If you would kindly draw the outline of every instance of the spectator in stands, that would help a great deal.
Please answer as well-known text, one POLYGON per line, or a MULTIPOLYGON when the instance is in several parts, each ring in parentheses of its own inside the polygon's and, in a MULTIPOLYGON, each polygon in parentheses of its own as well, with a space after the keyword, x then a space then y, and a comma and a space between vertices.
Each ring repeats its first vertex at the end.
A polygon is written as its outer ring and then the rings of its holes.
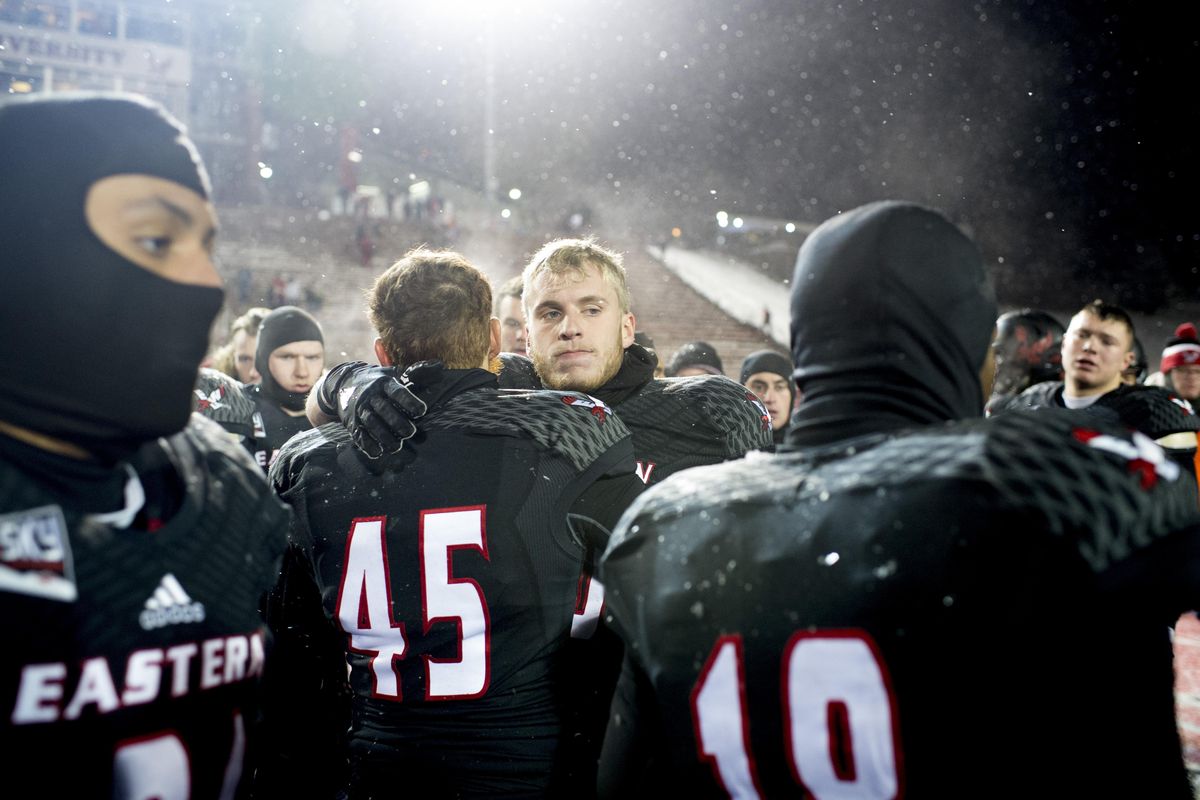
POLYGON ((270 313, 270 309, 263 307, 250 308, 232 323, 230 339, 214 356, 212 366, 218 370, 246 385, 254 385, 262 380, 255 366, 255 358, 258 330, 263 319, 270 313))
POLYGON ((238 302, 238 306, 244 306, 250 303, 253 286, 253 275, 249 269, 243 267, 238 270, 236 277, 236 286, 238 302))
POLYGON ((522 277, 518 275, 502 284, 494 297, 493 314, 501 323, 501 351, 526 356, 526 322, 521 300, 523 285, 522 277))
POLYGON ((665 368, 666 377, 685 377, 701 375, 724 375, 724 369, 721 360, 715 349, 709 344, 703 341, 693 341, 683 345, 674 353, 665 368))
POLYGON ((295 306, 283 306, 273 311, 264 318, 260 327, 256 349, 255 366, 261 376, 261 382, 250 391, 257 406, 255 458, 264 469, 268 469, 283 444, 295 434, 312 427, 304 413, 306 396, 323 371, 325 358, 323 333, 320 325, 310 314, 295 306))
POLYGON ((285 304, 284 298, 286 289, 286 276, 282 274, 276 274, 272 280, 270 286, 270 292, 268 304, 271 308, 277 308, 285 304))
POLYGON ((793 367, 789 358, 772 350, 761 350, 750 354, 741 364, 739 382, 756 395, 766 408, 771 420, 774 444, 782 443, 796 400, 797 391, 792 377, 793 367))
POLYGON ((302 301, 304 295, 302 286, 299 279, 293 275, 288 277, 284 287, 283 299, 285 305, 299 305, 302 301))
POLYGON ((1162 353, 1160 368, 1166 379, 1166 388, 1171 389, 1181 397, 1193 403, 1200 399, 1200 339, 1197 334, 1197 329, 1192 323, 1187 322, 1178 326, 1162 353))

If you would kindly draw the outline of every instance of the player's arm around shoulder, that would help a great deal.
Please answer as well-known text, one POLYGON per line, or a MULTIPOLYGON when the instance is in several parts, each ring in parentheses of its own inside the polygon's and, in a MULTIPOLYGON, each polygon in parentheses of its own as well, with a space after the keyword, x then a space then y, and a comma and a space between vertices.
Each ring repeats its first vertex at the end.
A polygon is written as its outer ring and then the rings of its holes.
POLYGON ((723 442, 726 460, 741 458, 753 450, 773 450, 773 440, 770 416, 766 409, 753 393, 726 376, 707 375, 680 379, 669 391, 677 396, 688 406, 696 410, 715 436, 723 442))

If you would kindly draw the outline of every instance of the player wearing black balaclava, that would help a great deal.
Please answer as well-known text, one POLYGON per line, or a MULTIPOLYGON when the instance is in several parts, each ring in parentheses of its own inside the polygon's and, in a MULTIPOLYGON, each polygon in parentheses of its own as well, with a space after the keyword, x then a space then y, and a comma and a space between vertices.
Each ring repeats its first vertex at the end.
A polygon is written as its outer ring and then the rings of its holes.
POLYGON ((1017 413, 981 420, 995 308, 981 256, 968 239, 936 211, 890 201, 861 207, 819 226, 801 248, 792 285, 792 348, 798 383, 805 396, 779 453, 685 471, 648 490, 623 516, 601 561, 609 611, 629 656, 613 708, 602 764, 601 797, 649 796, 657 789, 684 796, 786 797, 1191 797, 1175 725, 1167 623, 1195 604, 1200 590, 1200 517, 1183 473, 1145 436, 1066 412, 1017 413))
POLYGON ((264 643, 257 601, 274 580, 286 530, 286 514, 240 449, 214 424, 190 415, 193 384, 223 293, 209 254, 215 229, 206 176, 190 139, 160 107, 134 96, 61 95, 0 105, 0 621, 5 646, 0 652, 0 749, 8 765, 4 793, 18 798, 45 793, 48 778, 93 794, 221 796, 237 787, 254 711, 264 643), (70 754, 70 775, 63 778, 63 754, 70 754))
MULTIPOLYGON (((325 343, 320 324, 307 312, 295 306, 284 306, 274 310, 263 319, 258 334, 255 365, 262 379, 260 384, 248 389, 257 407, 255 458, 264 469, 268 469, 280 447, 294 435, 312 427, 304 413, 307 390, 300 392, 292 391, 282 384, 271 367, 271 355, 280 348, 297 343, 325 343)), ((309 380, 314 381, 320 376, 323 366, 323 347, 320 362, 311 373, 309 380)), ((305 353, 289 353, 292 361, 304 362, 305 353)))

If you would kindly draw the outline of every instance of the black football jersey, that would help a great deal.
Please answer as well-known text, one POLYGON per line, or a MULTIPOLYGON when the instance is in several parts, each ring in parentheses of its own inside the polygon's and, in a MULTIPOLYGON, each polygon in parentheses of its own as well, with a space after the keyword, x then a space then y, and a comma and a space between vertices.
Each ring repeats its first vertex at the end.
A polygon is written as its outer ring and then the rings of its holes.
POLYGON ((252 743, 266 642, 258 604, 275 580, 286 541, 288 513, 241 448, 213 423, 194 415, 185 431, 142 448, 126 486, 127 510, 94 515, 30 478, 20 465, 0 458, 0 607, 5 644, 0 653, 0 748, 5 766, 2 792, 6 797, 65 796, 107 798, 233 798, 249 781, 244 761, 252 743), (169 519, 140 521, 128 512, 157 505, 157 489, 172 480, 181 485, 182 499, 169 519))
POLYGON ((402 780, 440 788, 448 795, 526 795, 552 791, 561 768, 562 705, 574 679, 560 667, 562 649, 587 605, 582 582, 587 542, 601 541, 641 486, 634 473, 628 431, 604 404, 580 394, 498 390, 493 376, 481 370, 447 371, 442 381, 419 392, 429 406, 419 432, 385 468, 366 460, 353 446, 343 426, 333 424, 302 434, 285 446, 270 475, 275 487, 296 510, 295 544, 309 554, 327 616, 343 630, 353 696, 350 736, 351 796, 373 796, 402 780))
POLYGON ((1049 412, 935 426, 892 437, 862 437, 821 449, 753 455, 737 463, 693 470, 644 494, 621 522, 601 563, 612 619, 628 650, 601 768, 604 797, 665 787, 679 796, 814 797, 1191 797, 1174 722, 1169 623, 1200 600, 1200 536, 1196 507, 1182 472, 1146 436, 1067 412, 1049 412))
POLYGON ((261 393, 261 386, 249 387, 249 394, 255 405, 253 420, 252 440, 248 445, 252 455, 264 472, 268 470, 278 456, 280 450, 286 442, 299 433, 312 428, 311 424, 305 415, 293 416, 284 412, 280 406, 261 393))
POLYGON ((638 474, 646 484, 653 484, 683 469, 740 458, 750 451, 772 448, 772 430, 769 416, 756 397, 745 388, 724 376, 705 376, 653 379, 613 407, 633 435, 638 474))

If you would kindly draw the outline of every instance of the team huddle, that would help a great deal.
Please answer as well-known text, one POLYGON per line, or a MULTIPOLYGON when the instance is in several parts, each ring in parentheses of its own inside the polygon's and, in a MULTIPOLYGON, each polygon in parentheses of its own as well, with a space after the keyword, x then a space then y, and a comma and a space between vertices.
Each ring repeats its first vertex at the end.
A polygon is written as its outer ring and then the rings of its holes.
POLYGON ((893 200, 862 206, 820 225, 800 248, 791 293, 791 356, 755 353, 742 368, 744 386, 710 369, 659 379, 657 353, 639 342, 622 258, 589 238, 551 241, 527 262, 516 293, 494 292, 486 276, 457 252, 414 249, 377 277, 367 299, 378 365, 348 361, 321 375, 322 328, 302 310, 282 307, 249 326, 256 387, 199 367, 223 295, 211 255, 217 225, 206 173, 186 133, 160 107, 127 95, 36 98, 0 107, 0 249, 5 283, 0 303, 0 598, 7 644, 0 663, 5 788, 21 798, 68 786, 75 795, 116 798, 789 796, 822 798, 1191 796, 1173 707, 1171 624, 1200 605, 1200 513, 1196 477, 1196 414, 1169 390, 1119 386, 1134 353, 1134 326, 1121 309, 1097 302, 1079 311, 1062 338, 1063 381, 1033 385, 1005 376, 1006 397, 992 400, 997 308, 978 248, 937 211, 893 200))

